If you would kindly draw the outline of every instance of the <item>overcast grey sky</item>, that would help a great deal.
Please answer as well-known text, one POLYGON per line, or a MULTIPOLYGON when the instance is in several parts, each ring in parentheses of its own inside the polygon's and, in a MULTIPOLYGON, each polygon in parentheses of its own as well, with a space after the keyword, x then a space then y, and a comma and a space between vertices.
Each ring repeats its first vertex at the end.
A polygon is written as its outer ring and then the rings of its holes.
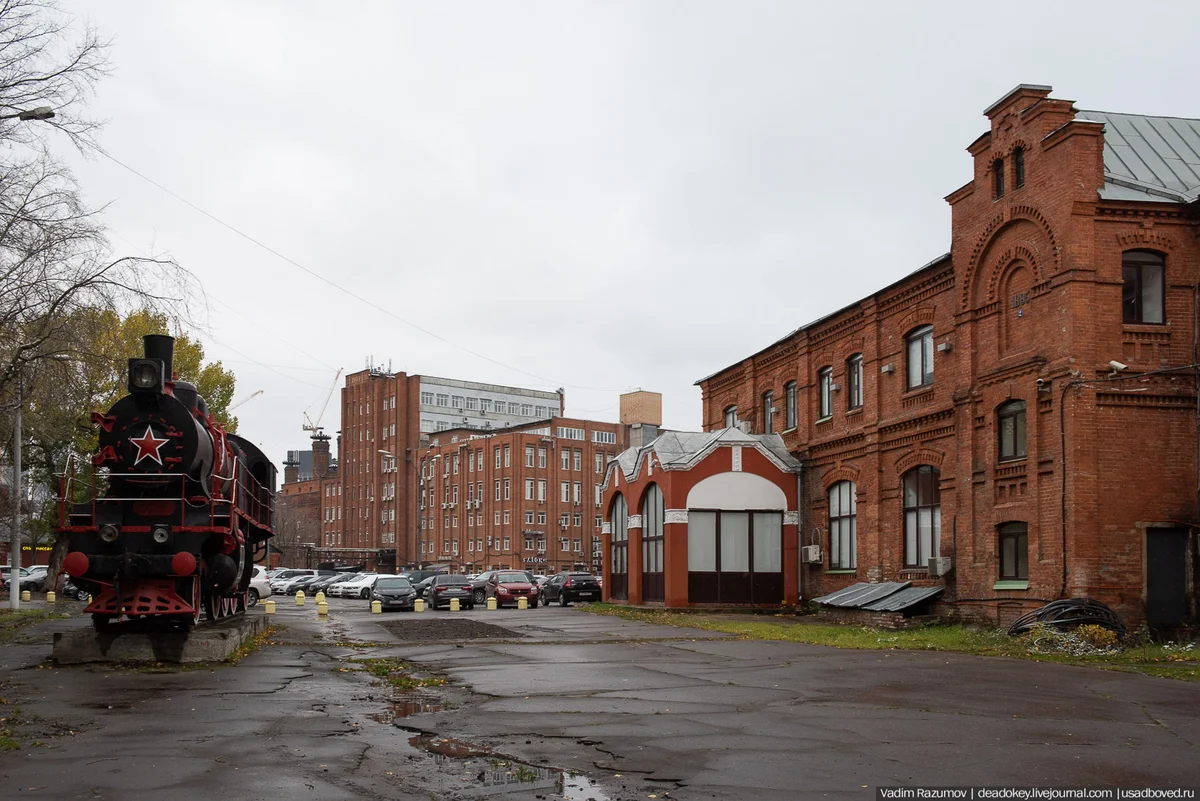
MULTIPOLYGON (((615 421, 618 393, 636 386, 663 392, 666 426, 698 429, 701 397, 693 383, 794 329, 901 277, 949 249, 949 210, 942 198, 971 178, 966 146, 987 128, 980 111, 1020 82, 1049 84, 1080 108, 1197 117, 1199 2, 920 3, 712 2, 130 2, 65 3, 112 40, 112 75, 102 83, 92 109, 109 123, 100 140, 113 156, 323 277, 454 343, 434 339, 300 271, 107 160, 77 161, 77 173, 92 204, 110 204, 105 215, 118 252, 167 251, 197 275, 211 299, 205 353, 236 371, 239 398, 264 391, 237 411, 242 432, 280 462, 287 448, 308 447, 301 413, 319 409, 338 367, 360 370, 369 357, 396 370, 549 389, 565 386, 567 414, 615 421)), ((323 423, 338 428, 336 399, 323 423)))

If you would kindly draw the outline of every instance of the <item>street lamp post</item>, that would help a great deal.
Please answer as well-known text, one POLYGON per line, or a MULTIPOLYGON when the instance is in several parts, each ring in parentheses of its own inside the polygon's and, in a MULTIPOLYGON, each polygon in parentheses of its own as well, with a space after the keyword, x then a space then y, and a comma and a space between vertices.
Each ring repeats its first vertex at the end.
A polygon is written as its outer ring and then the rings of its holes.
MULTIPOLYGON (((22 475, 21 434, 22 386, 23 362, 20 346, 17 351, 17 403, 14 417, 13 476, 13 522, 10 541, 9 575, 10 589, 10 605, 14 611, 19 609, 20 601, 20 522, 23 480, 22 475)), ((24 121, 46 120, 55 117, 55 112, 49 107, 39 107, 31 110, 22 110, 6 115, 0 115, 0 120, 17 119, 24 121)))
POLYGON ((20 608, 20 528, 22 492, 23 485, 22 476, 22 451, 21 415, 23 402, 21 372, 18 367, 17 386, 17 401, 14 418, 13 447, 13 456, 14 474, 12 486, 13 516, 10 544, 9 573, 8 577, 10 585, 10 606, 15 611, 20 608))

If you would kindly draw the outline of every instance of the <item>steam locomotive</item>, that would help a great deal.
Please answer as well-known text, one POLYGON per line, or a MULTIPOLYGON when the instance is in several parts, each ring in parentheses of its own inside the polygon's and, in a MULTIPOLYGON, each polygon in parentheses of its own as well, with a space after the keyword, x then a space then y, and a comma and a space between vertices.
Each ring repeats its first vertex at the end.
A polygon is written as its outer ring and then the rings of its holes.
POLYGON ((94 599, 86 608, 97 630, 123 620, 140 620, 154 627, 190 627, 204 616, 213 621, 245 612, 253 565, 271 538, 276 469, 255 445, 227 431, 208 414, 207 405, 193 384, 173 378, 173 337, 147 334, 144 338, 144 357, 129 359, 127 393, 106 413, 93 413, 92 420, 99 428, 99 445, 88 466, 70 462, 61 482, 59 529, 69 544, 63 570, 94 599))

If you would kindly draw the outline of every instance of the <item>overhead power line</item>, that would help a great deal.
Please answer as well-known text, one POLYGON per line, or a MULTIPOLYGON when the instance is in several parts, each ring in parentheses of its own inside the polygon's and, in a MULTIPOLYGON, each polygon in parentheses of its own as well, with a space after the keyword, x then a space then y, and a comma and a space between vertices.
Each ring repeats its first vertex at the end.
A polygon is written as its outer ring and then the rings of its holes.
POLYGON ((455 342, 431 330, 417 324, 331 280, 204 209, 112 155, 97 145, 92 145, 96 152, 202 215, 235 234, 321 282, 393 319, 449 346, 480 359, 506 369, 550 384, 590 391, 616 392, 616 389, 575 385, 555 380, 498 360, 455 342))

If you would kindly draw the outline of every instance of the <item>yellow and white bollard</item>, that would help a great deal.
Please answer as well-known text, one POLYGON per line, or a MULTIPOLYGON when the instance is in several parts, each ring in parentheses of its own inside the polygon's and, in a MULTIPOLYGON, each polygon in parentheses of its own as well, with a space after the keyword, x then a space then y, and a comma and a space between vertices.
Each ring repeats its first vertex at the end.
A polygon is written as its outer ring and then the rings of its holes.
POLYGON ((519 597, 517 604, 518 609, 523 610, 528 608, 528 602, 526 597, 519 597))
POLYGON ((21 601, 26 602, 31 601, 31 594, 29 590, 21 591, 20 596, 21 601))
POLYGON ((273 599, 269 599, 264 602, 265 612, 268 615, 274 615, 276 610, 275 609, 275 603, 273 599))
POLYGON ((414 601, 414 612, 423 612, 425 609, 425 604, 423 600, 419 598, 414 601))
POLYGON ((315 602, 319 604, 326 602, 326 597, 323 591, 319 590, 314 597, 315 602))
POLYGON ((487 599, 487 611, 495 611, 497 608, 497 603, 496 598, 492 597, 487 599))
POLYGON ((455 612, 460 611, 460 602, 458 598, 452 598, 450 601, 450 611, 455 612))
POLYGON ((377 600, 372 600, 371 605, 371 614, 382 614, 382 606, 381 601, 377 600))
POLYGON ((318 617, 326 617, 328 614, 328 607, 327 603, 323 600, 317 602, 316 606, 317 612, 318 617))
POLYGON ((56 594, 52 591, 48 591, 46 595, 46 603, 56 603, 56 594))
POLYGON ((301 590, 296 592, 295 598, 295 602, 297 606, 303 606, 305 602, 305 593, 301 590))

